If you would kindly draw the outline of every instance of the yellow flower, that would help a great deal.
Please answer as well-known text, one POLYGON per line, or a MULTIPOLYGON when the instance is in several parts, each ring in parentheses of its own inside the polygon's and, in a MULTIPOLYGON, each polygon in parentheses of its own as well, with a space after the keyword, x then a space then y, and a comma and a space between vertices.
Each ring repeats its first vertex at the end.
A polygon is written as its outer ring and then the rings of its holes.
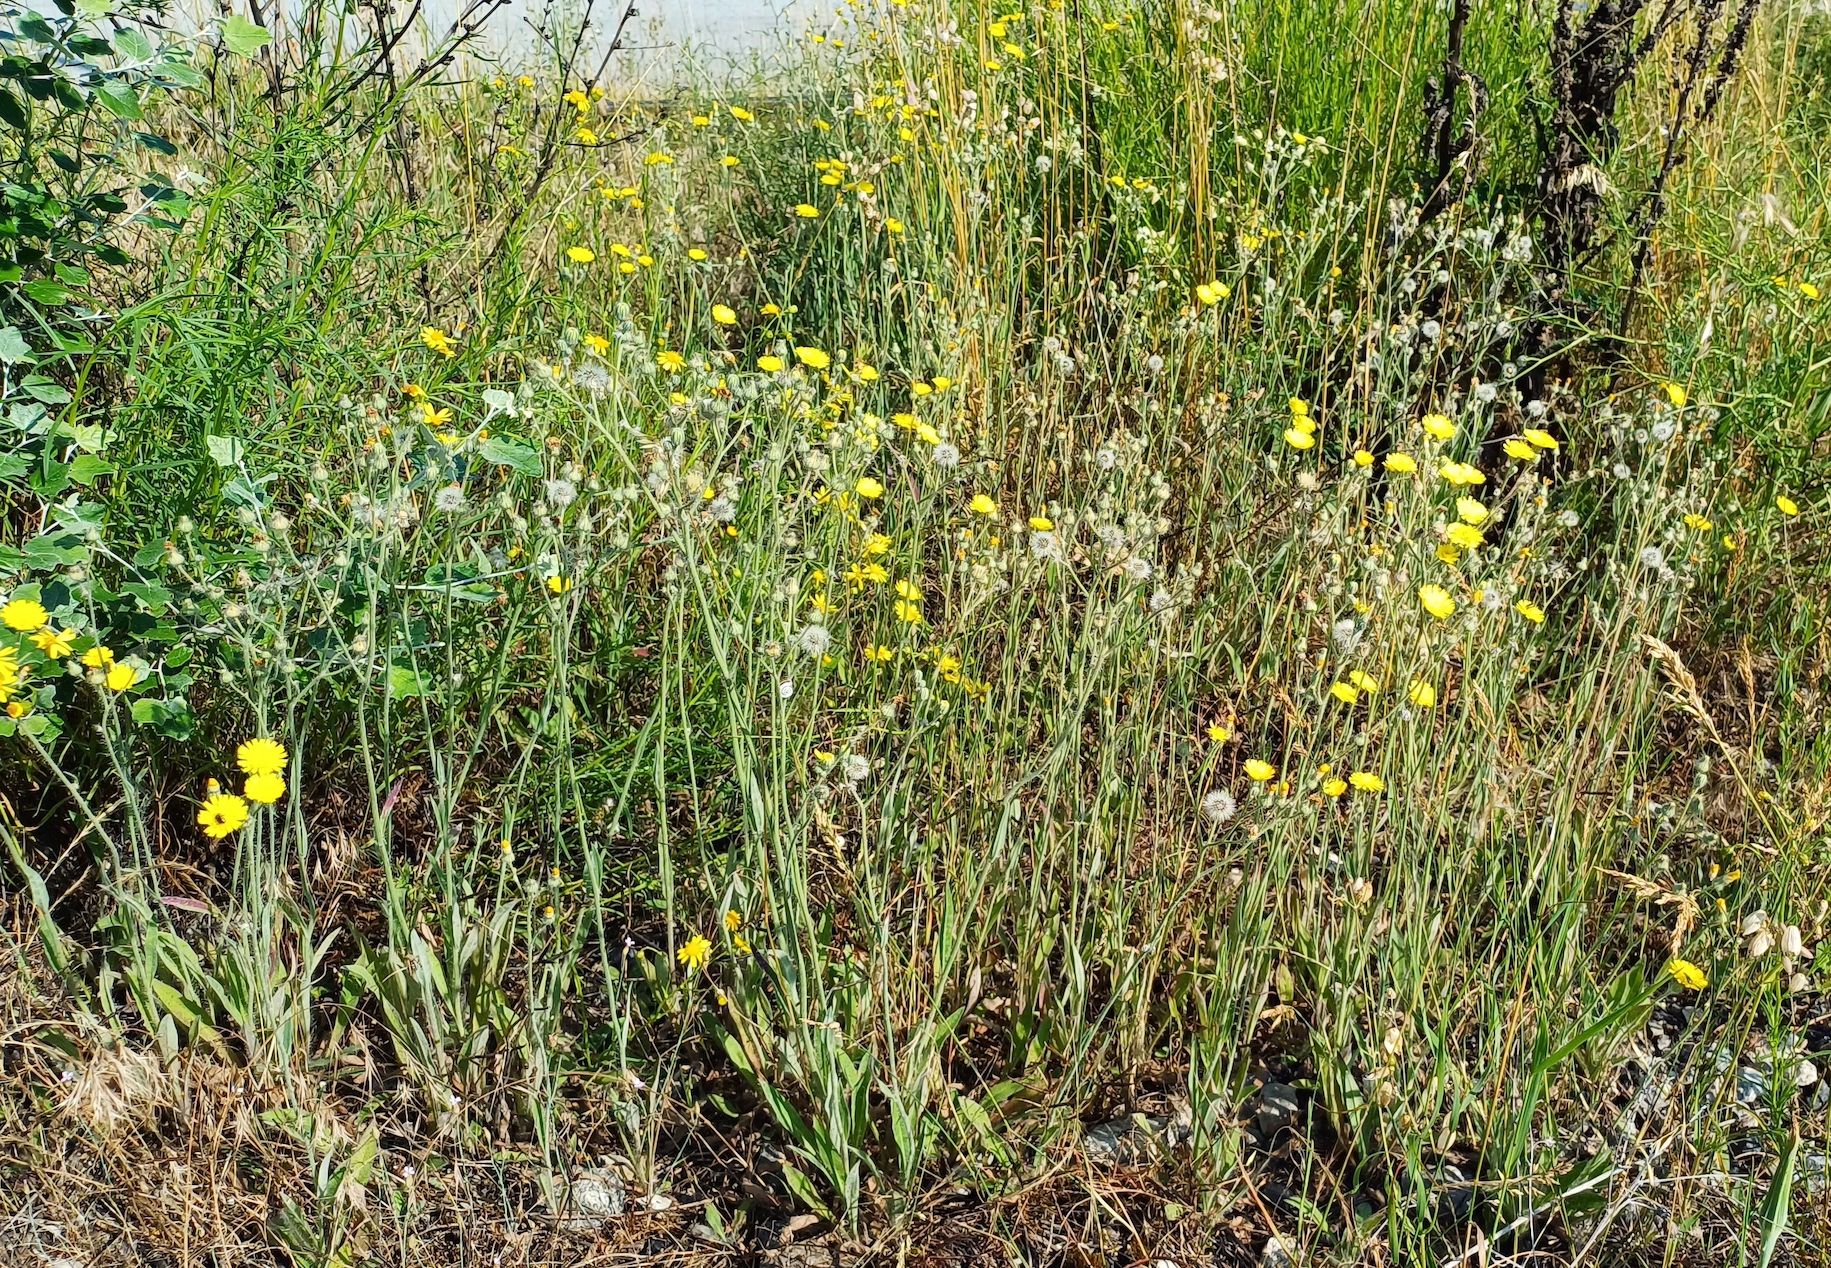
POLYGON ((703 970, 710 960, 713 948, 709 940, 696 933, 688 942, 677 950, 676 955, 678 962, 692 973, 703 970))
POLYGON ((1330 693, 1336 698, 1346 704, 1353 705, 1357 703, 1359 698, 1359 692, 1352 686, 1346 683, 1337 681, 1330 688, 1330 693))
POLYGON ((1438 546, 1435 552, 1436 557, 1443 562, 1452 566, 1458 563, 1462 557, 1462 551, 1454 545, 1446 541, 1438 546))
POLYGON ((807 202, 795 205, 794 214, 800 218, 810 219, 819 217, 819 210, 807 202))
POLYGON ((888 217, 884 222, 886 230, 893 235, 901 235, 904 231, 904 224, 899 219, 892 217, 888 217))
POLYGON ((1354 670, 1349 673, 1349 680, 1355 687, 1369 695, 1377 694, 1380 688, 1379 681, 1363 670, 1354 670))
POLYGON ((109 668, 105 677, 105 682, 108 688, 118 693, 125 691, 134 685, 139 677, 139 672, 132 664, 118 663, 109 668))
POLYGON ((1683 521, 1687 527, 1700 532, 1708 532, 1712 530, 1713 526, 1712 522, 1703 516, 1693 513, 1688 513, 1683 517, 1683 521))
POLYGON ((85 652, 82 658, 82 663, 88 668, 105 668, 114 663, 115 655, 111 649, 98 644, 85 652))
POLYGON ((566 256, 575 263, 582 265, 592 263, 596 258, 595 253, 591 248, 583 246, 573 246, 566 249, 566 256))
POLYGON ((724 304, 716 304, 711 309, 711 315, 714 321, 722 325, 732 325, 736 323, 737 316, 734 310, 724 304))
POLYGON ((1313 447, 1316 443, 1314 435, 1308 432, 1293 427, 1285 429, 1283 436, 1287 443, 1298 450, 1306 450, 1313 447))
POLYGON ((763 355, 758 358, 758 367, 762 370, 769 373, 776 373, 784 370, 784 363, 781 358, 773 355, 763 355))
POLYGON ((73 640, 79 636, 79 631, 67 628, 60 632, 48 626, 31 635, 31 640, 48 659, 55 660, 71 654, 73 640))
POLYGON ((1464 522, 1471 525, 1478 525, 1484 522, 1489 516, 1489 511, 1483 504, 1476 500, 1468 497, 1459 497, 1456 502, 1459 518, 1464 522))
POLYGON ((928 395, 932 393, 934 389, 925 381, 917 380, 910 383, 910 388, 913 394, 919 397, 928 395))
POLYGON ((1408 455, 1403 453, 1388 454, 1384 461, 1384 467, 1389 471, 1400 474, 1408 474, 1417 471, 1417 465, 1414 459, 1408 455))
POLYGON ((1273 778, 1276 773, 1276 768, 1267 762, 1256 758, 1247 760, 1244 764, 1245 773, 1254 781, 1263 783, 1273 778))
POLYGON ((730 114, 736 119, 747 122, 753 120, 754 115, 743 107, 729 107, 730 114))
POLYGON ((703 248, 694 247, 688 249, 686 253, 689 260, 696 262, 705 262, 709 257, 707 252, 703 248))
POLYGON ((1777 495, 1775 502, 1776 507, 1784 514, 1790 517, 1797 516, 1800 512, 1798 505, 1790 498, 1785 495, 1777 495))
POLYGON ((1426 709, 1434 707, 1437 699, 1436 691, 1433 685, 1426 681, 1419 679, 1412 682, 1408 690, 1408 698, 1413 705, 1426 709))
POLYGON ((867 499, 878 499, 884 494, 884 486, 874 478, 866 476, 860 478, 855 485, 855 491, 860 496, 867 499))
POLYGON ((910 624, 919 624, 923 619, 919 604, 906 599, 899 599, 894 606, 894 612, 897 620, 910 624))
POLYGON ((1454 613, 1456 606, 1454 601, 1447 591, 1437 585, 1427 584, 1420 587, 1418 594, 1421 604, 1429 614, 1439 620, 1444 620, 1454 613))
POLYGON ((1370 466, 1374 460, 1374 455, 1366 449, 1356 449, 1351 457, 1355 465, 1362 467, 1370 466))
POLYGON ((971 504, 975 515, 998 515, 998 504, 982 493, 975 493, 971 504))
POLYGON ((1289 410, 1293 416, 1302 417, 1308 416, 1310 412, 1310 406, 1304 399, 1294 397, 1289 399, 1287 403, 1289 410))
POLYGON ((1053 521, 1047 515, 1034 515, 1029 518, 1028 523, 1031 529, 1038 532, 1046 532, 1054 529, 1053 521))
POLYGON ((206 799, 197 816, 197 822, 208 837, 221 839, 235 832, 247 822, 250 810, 243 798, 230 794, 214 793, 206 799))
POLYGON ((743 917, 736 909, 728 909, 724 915, 724 924, 728 932, 735 933, 743 926, 743 917))
POLYGON ((894 656, 893 650, 884 644, 868 645, 864 648, 864 656, 867 661, 874 661, 882 663, 890 661, 894 656))
POLYGON ((244 795, 249 801, 261 804, 274 804, 286 793, 286 782, 281 775, 273 773, 264 773, 250 776, 244 782, 244 795))
POLYGON ((1213 306, 1230 297, 1230 288, 1218 281, 1212 281, 1207 283, 1199 284, 1195 289, 1198 298, 1204 306, 1213 306))
POLYGON ((1447 539, 1460 549, 1469 550, 1485 545, 1485 538, 1481 531, 1471 525, 1460 522, 1449 526, 1446 532, 1447 539))
POLYGON ((1680 987, 1689 990, 1696 991, 1705 989, 1709 984, 1708 978, 1701 968, 1692 962, 1679 958, 1673 958, 1666 966, 1667 972, 1680 987))
POLYGON ((573 581, 569 578, 562 575, 555 575, 547 578, 545 582, 546 588, 555 595, 562 595, 570 591, 573 587, 573 581))
POLYGON ((1483 484, 1485 480, 1483 473, 1470 464, 1459 462, 1449 462, 1441 467, 1439 473, 1443 479, 1458 487, 1483 484))
POLYGON ((1687 392, 1683 386, 1673 382, 1667 382, 1662 386, 1666 396, 1673 408, 1682 408, 1687 403, 1687 392))
POLYGON ((943 392, 953 385, 953 380, 947 376, 939 375, 935 375, 932 379, 933 389, 938 392, 943 392))
POLYGON ((1347 783, 1339 778, 1332 777, 1325 780, 1321 785, 1321 789, 1324 794, 1332 798, 1336 798, 1342 795, 1348 788, 1347 783))
POLYGON ((1455 427, 1452 421, 1443 414, 1434 413, 1425 416, 1421 421, 1421 427, 1429 435, 1439 440, 1446 441, 1455 435, 1455 427))
POLYGON ((28 701, 13 701, 6 704, 5 711, 7 716, 16 720, 26 716, 31 712, 32 706, 28 701))
POLYGON ((1542 429, 1527 429, 1521 433, 1525 440, 1536 448, 1556 452, 1559 448, 1559 442, 1548 432, 1542 429))
POLYGON ((1529 444, 1519 438, 1509 438, 1504 441, 1503 448, 1507 455, 1517 460, 1525 462, 1536 462, 1539 455, 1529 444))
POLYGON ((1542 609, 1530 601, 1522 599, 1515 603, 1516 610, 1524 617, 1535 624, 1544 622, 1546 613, 1542 609))
POLYGON ((427 348, 448 358, 454 357, 457 351, 454 340, 440 329, 432 326, 423 326, 420 332, 420 338, 427 348))
POLYGON ((1807 298, 1813 300, 1820 298, 1820 289, 1813 284, 1808 282, 1800 282, 1798 285, 1799 292, 1807 298))
POLYGON ((1370 793, 1379 793, 1385 791, 1385 784, 1382 778, 1376 774, 1369 772, 1357 771, 1350 774, 1349 783, 1357 790, 1370 793))
POLYGON ((34 600, 15 599, 0 607, 0 621, 13 631, 26 632, 39 630, 48 624, 49 614, 42 604, 34 600))
POLYGON ((664 350, 658 354, 656 359, 659 367, 671 373, 679 372, 685 365, 684 355, 675 350, 664 350))
POLYGON ((910 600, 919 600, 921 596, 920 588, 916 583, 906 578, 898 581, 895 587, 896 592, 900 597, 910 600))
POLYGON ((1231 735, 1226 728, 1218 724, 1211 724, 1207 729, 1207 734, 1210 740, 1216 743, 1225 743, 1231 735))
POLYGON ((817 371, 827 369, 831 363, 831 358, 825 351, 813 347, 797 346, 794 350, 796 358, 803 364, 817 371))
POLYGON ((289 759, 285 747, 277 741, 267 737, 256 737, 241 744, 237 750, 237 765, 245 773, 251 775, 277 774, 285 770, 289 759))

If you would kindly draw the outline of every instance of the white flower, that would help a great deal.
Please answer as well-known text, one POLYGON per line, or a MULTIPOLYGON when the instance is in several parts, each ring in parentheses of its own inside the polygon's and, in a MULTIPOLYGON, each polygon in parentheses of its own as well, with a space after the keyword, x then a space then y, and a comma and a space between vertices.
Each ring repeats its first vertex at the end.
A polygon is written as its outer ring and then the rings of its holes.
POLYGON ((434 509, 447 514, 454 514, 463 510, 467 504, 462 487, 454 482, 442 488, 434 496, 434 509))
POLYGON ((1153 567, 1149 561, 1141 557, 1134 555, 1125 562, 1124 569, 1125 573, 1132 581, 1140 583, 1149 580, 1153 573, 1153 567))
POLYGON ((708 505, 707 511, 713 520, 720 523, 728 523, 736 518, 736 506, 728 496, 720 495, 712 500, 708 505))
POLYGON ((1172 607, 1175 601, 1167 590, 1159 588, 1152 595, 1149 602, 1149 610, 1153 613, 1160 613, 1172 607))
POLYGON ((577 499, 577 487, 568 479, 553 479, 546 482, 545 488, 547 501, 556 508, 563 509, 577 499))
POLYGON ((1225 823, 1235 815, 1237 807, 1235 799, 1227 790, 1217 788, 1206 793, 1200 802, 1202 814, 1211 822, 1217 824, 1225 823))
POLYGON ((1147 358, 1145 363, 1147 371, 1153 375, 1161 373, 1164 367, 1164 359, 1159 355, 1153 354, 1147 358))
POLYGON ((1060 540, 1054 531, 1038 531, 1031 534, 1030 543, 1032 552, 1035 557, 1045 560, 1059 560, 1061 556, 1060 540))
POLYGON ((1580 522, 1580 517, 1574 509, 1565 509, 1557 516, 1557 523, 1563 528, 1576 528, 1580 522))
POLYGON ((1619 480, 1626 480, 1632 477, 1632 470, 1624 462, 1617 462, 1612 469, 1612 474, 1619 480))
POLYGON ((1541 418, 1546 414, 1548 407, 1544 400, 1534 400, 1527 403, 1526 408, 1528 414, 1534 418, 1541 418))
POLYGON ((1047 155, 1039 155, 1035 160, 1035 170, 1039 173, 1047 173, 1052 168, 1052 159, 1047 155))
POLYGON ((1102 470, 1111 471, 1117 462, 1117 456, 1114 450, 1109 447, 1102 447, 1096 451, 1094 458, 1096 465, 1102 470))
POLYGON ((943 468, 951 468, 957 466, 961 457, 959 449, 950 442, 944 441, 934 446, 931 456, 936 465, 943 468))
POLYGON ((823 623, 808 623, 797 632, 794 639, 797 649, 808 656, 817 658, 826 654, 831 645, 832 637, 830 632, 823 623))
POLYGON ((1499 611, 1505 603, 1505 598, 1497 589, 1489 588, 1483 592, 1482 601, 1484 609, 1490 613, 1499 611))
POLYGON ((1670 417, 1662 417, 1653 424, 1650 430, 1654 439, 1662 444, 1668 441, 1675 435, 1677 429, 1677 421, 1670 417))
POLYGON ((1065 353, 1057 353, 1055 357, 1055 367, 1058 373, 1065 377, 1074 375, 1076 368, 1076 363, 1073 357, 1065 353))
POLYGON ((1492 403, 1498 395, 1498 388, 1494 383, 1484 382, 1477 386, 1474 393, 1477 399, 1483 403, 1492 403))
POLYGON ((1351 617, 1345 617, 1334 622, 1331 628, 1331 636, 1338 649, 1345 655, 1352 654, 1359 646, 1361 639, 1361 632, 1355 620, 1351 617))
POLYGON ((1438 339, 1441 333, 1441 326, 1436 320, 1427 320, 1420 326, 1420 331, 1427 341, 1434 341, 1438 339))
POLYGON ((870 761, 861 754, 847 752, 842 762, 842 774, 847 781, 854 784, 861 782, 870 775, 870 761))
POLYGON ((1662 551, 1656 546, 1650 545, 1643 548, 1639 553, 1638 558, 1641 565, 1650 570, 1660 570, 1664 568, 1666 562, 1662 551))

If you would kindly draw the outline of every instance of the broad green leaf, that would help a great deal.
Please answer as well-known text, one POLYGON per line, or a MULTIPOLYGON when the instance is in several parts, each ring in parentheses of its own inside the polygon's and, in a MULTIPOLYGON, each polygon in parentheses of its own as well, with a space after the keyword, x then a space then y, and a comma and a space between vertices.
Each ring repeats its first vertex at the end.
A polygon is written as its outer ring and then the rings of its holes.
POLYGON ((137 95, 130 85, 118 82, 107 82, 96 89, 96 96, 109 111, 121 119, 138 120, 144 117, 137 95))
POLYGON ((244 445, 240 438, 229 436, 211 435, 206 438, 206 445, 211 458, 222 468, 234 468, 239 464, 244 454, 244 445))
POLYGON ((232 14, 223 21, 221 33, 224 46, 231 52, 244 57, 252 57, 268 44, 273 38, 270 32, 240 16, 232 14))
POLYGON ((79 455, 69 464, 70 479, 78 485, 87 486, 100 476, 114 474, 116 469, 113 463, 92 454, 84 453, 79 455))
POLYGON ((0 360, 9 365, 16 364, 31 357, 33 351, 17 327, 9 325, 0 329, 0 360))
POLYGON ((484 459, 498 465, 509 467, 532 477, 539 478, 544 472, 539 452, 530 445, 500 437, 492 436, 482 443, 479 452, 484 459))

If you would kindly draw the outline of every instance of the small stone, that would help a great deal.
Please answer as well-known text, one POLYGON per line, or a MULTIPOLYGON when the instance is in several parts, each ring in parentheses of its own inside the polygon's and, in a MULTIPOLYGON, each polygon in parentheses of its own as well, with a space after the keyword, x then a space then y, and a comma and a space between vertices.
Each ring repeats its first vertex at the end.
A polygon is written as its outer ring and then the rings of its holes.
POLYGON ((1267 1083, 1259 1092, 1259 1105, 1255 1117, 1255 1124, 1260 1134, 1268 1140, 1283 1129, 1294 1127, 1298 1122, 1301 1109, 1295 1090, 1283 1083, 1267 1083))
POLYGON ((614 1171, 607 1168, 599 1168, 582 1173, 573 1179, 567 1197, 566 1210, 560 1222, 562 1227, 571 1230, 598 1228, 610 1220, 622 1216, 626 1208, 626 1191, 621 1177, 614 1171))
POLYGON ((1744 1105, 1754 1105, 1763 1099, 1767 1090, 1767 1082, 1762 1073, 1753 1067, 1745 1065, 1737 1068, 1735 1098, 1738 1103, 1744 1105))
POLYGON ((1796 1086, 1801 1087, 1810 1087, 1818 1081, 1819 1075, 1815 1065, 1809 1060, 1801 1059, 1795 1068, 1794 1075, 1796 1086))
POLYGON ((669 1210, 674 1204, 673 1199, 665 1194, 657 1193, 650 1193, 643 1198, 642 1203, 643 1208, 651 1212, 659 1212, 669 1210))
POLYGON ((1267 1241, 1263 1249, 1260 1259, 1261 1268, 1287 1268, 1295 1262, 1295 1250, 1282 1234, 1273 1234, 1267 1241))

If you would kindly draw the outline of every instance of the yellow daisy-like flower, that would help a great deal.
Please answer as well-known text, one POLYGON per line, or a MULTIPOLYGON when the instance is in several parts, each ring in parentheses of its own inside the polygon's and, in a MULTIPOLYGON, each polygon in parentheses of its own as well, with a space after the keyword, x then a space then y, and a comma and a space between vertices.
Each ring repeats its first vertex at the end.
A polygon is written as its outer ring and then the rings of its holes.
POLYGON ((1288 444, 1299 450, 1306 450, 1312 448, 1316 442, 1314 434, 1292 427, 1284 430, 1283 437, 1288 444))
POLYGON ((1348 789, 1348 783, 1336 777, 1330 777, 1321 784, 1321 791, 1330 798, 1338 798, 1348 789))
POLYGON ((456 345, 454 340, 439 328, 430 326, 423 326, 420 332, 421 341, 431 350, 448 358, 456 356, 456 345))
POLYGON ((855 492, 861 497, 874 500, 883 496, 884 486, 874 478, 867 476, 859 479, 855 485, 855 492))
POLYGON ((1374 455, 1366 449, 1356 449, 1352 455, 1352 459, 1356 466, 1367 467, 1373 463, 1374 455))
POLYGON ((899 599, 894 606, 894 614, 898 620, 908 624, 920 624, 923 618, 919 604, 905 599, 899 599))
POLYGON ((1225 727, 1218 724, 1211 724, 1206 731, 1209 739, 1216 743, 1225 743, 1230 737, 1230 733, 1225 727))
POLYGON ((1708 532, 1712 530, 1713 524, 1708 518, 1694 513, 1688 513, 1682 518, 1685 525, 1695 531, 1708 532))
POLYGON ((1440 476, 1450 483, 1459 487, 1477 485, 1485 483, 1485 475, 1471 464, 1459 462, 1451 462, 1443 465, 1439 472, 1440 476))
POLYGON ((1546 615, 1543 609, 1529 601, 1523 599, 1516 602, 1515 607, 1518 612, 1529 621, 1536 623, 1543 623, 1546 615))
POLYGON ((759 357, 757 362, 759 369, 769 373, 777 373, 783 370, 785 364, 780 357, 768 354, 759 357))
POLYGON ((1349 681, 1353 686, 1369 695, 1377 694, 1380 688, 1379 681, 1364 671, 1356 669, 1349 673, 1349 681))
POLYGON ((677 350, 664 350, 658 354, 656 360, 659 367, 670 373, 677 373, 685 367, 685 357, 677 350))
POLYGON ((1666 971, 1678 985, 1685 989, 1694 991, 1703 990, 1709 985, 1708 977, 1698 965, 1680 958, 1674 958, 1666 965, 1666 971))
POLYGON ((105 669, 114 663, 115 655, 111 649, 98 644, 85 652, 82 658, 82 664, 89 668, 105 669))
POLYGON ((1425 415, 1420 424, 1427 434, 1438 440, 1447 441, 1455 435, 1455 424, 1445 415, 1438 413, 1425 415))
POLYGON ((1029 518, 1028 523, 1031 529, 1038 532, 1046 532, 1054 529, 1053 521, 1046 515, 1034 515, 1029 518))
POLYGON ((984 516, 990 516, 996 514, 998 508, 996 502, 988 495, 981 493, 974 495, 970 503, 970 508, 974 513, 984 516))
POLYGON ((39 630, 49 623, 49 613, 42 604, 34 600, 15 599, 0 607, 0 621, 13 631, 26 632, 39 630))
POLYGON ((1386 470, 1399 474, 1410 474, 1417 470, 1416 461, 1409 455, 1402 453, 1388 454, 1384 461, 1384 466, 1386 470))
POLYGON ((735 311, 728 306, 721 304, 716 304, 711 309, 711 315, 714 321, 721 325, 729 326, 736 323, 737 317, 735 311))
POLYGON ((277 775, 286 768, 286 745, 262 735, 258 735, 253 739, 244 741, 235 751, 235 763, 246 775, 277 775))
POLYGON ((1686 390, 1682 385, 1672 382, 1668 382, 1663 385, 1663 389, 1668 400, 1674 408, 1684 408, 1688 398, 1686 390))
POLYGON ((80 635, 77 630, 69 628, 59 631, 47 626, 31 635, 31 640, 48 659, 56 660, 71 654, 73 641, 80 635))
POLYGON ((895 657, 892 649, 886 645, 877 644, 864 647, 864 658, 868 661, 874 661, 880 663, 887 663, 895 657))
POLYGON ((697 972, 703 970, 709 962, 713 948, 711 942, 701 935, 697 934, 677 950, 676 957, 680 964, 691 972, 697 972))
POLYGON ((1357 790, 1369 793, 1379 793, 1384 791, 1386 786, 1382 778, 1376 774, 1369 772, 1357 771, 1350 774, 1349 783, 1357 790))
POLYGON ((819 214, 818 209, 809 203, 800 203, 795 206, 794 215, 800 218, 809 219, 817 218, 819 214))
POLYGON ((1539 455, 1528 443, 1518 438, 1507 438, 1503 444, 1503 448, 1508 456, 1523 462, 1537 462, 1539 455))
POLYGON ((590 264, 596 260, 595 252, 591 248, 583 246, 573 246, 566 249, 567 258, 577 264, 590 264))
POLYGON ((1775 502, 1776 507, 1784 514, 1790 517, 1800 515, 1800 509, 1794 501, 1785 495, 1777 495, 1775 502))
POLYGON ((831 358, 829 354, 818 348, 802 346, 797 346, 794 350, 797 360, 815 370, 825 370, 831 365, 831 358))
POLYGON ((570 591, 573 587, 573 580, 562 575, 556 575, 547 578, 545 583, 547 590, 556 595, 562 595, 570 591))
POLYGON ((724 923, 728 932, 736 933, 743 926, 743 917, 736 909, 728 909, 724 915, 724 923))
POLYGON ((1559 442, 1549 432, 1542 429, 1526 429, 1522 434, 1525 440, 1538 449, 1554 452, 1559 449, 1559 442))
POLYGON ((1433 684, 1423 680, 1413 680, 1408 690, 1408 698, 1413 705, 1426 709, 1434 707, 1437 700, 1437 694, 1433 684))
POLYGON ((1472 525, 1479 525, 1489 518, 1489 511, 1483 504, 1473 498, 1465 497, 1459 497, 1456 502, 1459 517, 1463 522, 1472 525))
POLYGON ((1446 534, 1447 540, 1462 550, 1474 549, 1485 544, 1485 538, 1481 530, 1469 524, 1459 522, 1448 527, 1446 534))
POLYGON ((1262 783, 1270 780, 1276 775, 1276 768, 1270 764, 1260 759, 1255 758, 1247 760, 1244 764, 1244 771, 1253 781, 1262 783))
POLYGON ((225 838, 241 828, 248 821, 249 809, 243 798, 232 794, 214 793, 207 798, 197 815, 197 822, 206 835, 214 839, 225 838))
POLYGON ((1346 683, 1337 681, 1330 688, 1330 694, 1345 704, 1350 705, 1357 704, 1359 697, 1359 692, 1352 686, 1346 683))
POLYGON ((286 793, 286 780, 278 773, 265 773, 249 776, 244 782, 244 795, 249 801, 261 804, 274 804, 286 793))
POLYGON ((1454 613, 1456 605, 1449 593, 1441 587, 1431 584, 1427 584, 1419 587, 1418 596, 1423 607, 1430 615, 1439 620, 1444 620, 1454 613))
POLYGON ((105 677, 106 686, 117 693, 126 691, 136 683, 140 676, 139 672, 133 665, 125 663, 116 663, 109 668, 105 677))

